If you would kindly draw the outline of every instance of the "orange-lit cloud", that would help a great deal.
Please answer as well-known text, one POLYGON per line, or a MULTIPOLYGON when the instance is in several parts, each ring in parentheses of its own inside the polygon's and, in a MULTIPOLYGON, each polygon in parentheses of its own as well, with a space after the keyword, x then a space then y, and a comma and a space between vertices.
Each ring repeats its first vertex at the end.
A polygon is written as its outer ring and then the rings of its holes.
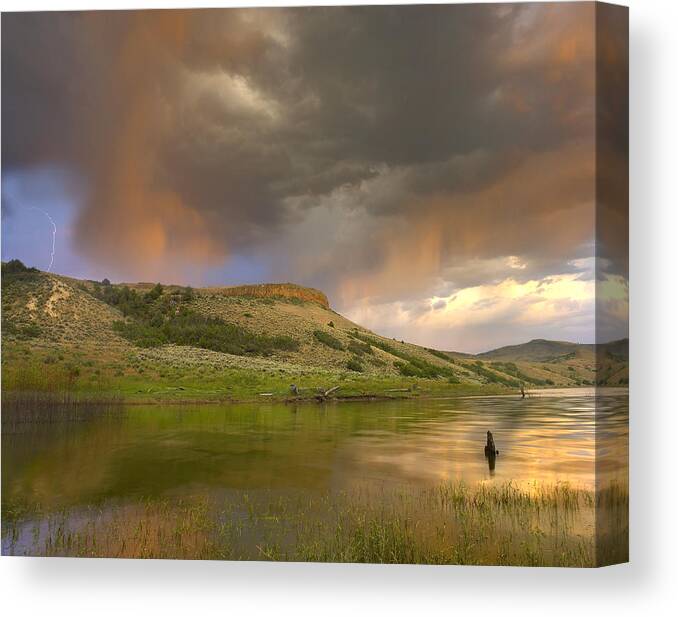
MULTIPOLYGON (((611 224, 599 236, 610 275, 626 277, 624 132, 613 121, 624 114, 613 101, 624 98, 624 47, 615 37, 596 37, 596 10, 593 3, 533 4, 12 14, 3 17, 3 171, 55 164, 80 178, 85 193, 72 242, 86 260, 108 269, 113 277, 201 283, 199 274, 237 263, 252 263, 268 276, 323 288, 339 310, 354 312, 402 303, 416 305, 482 289, 504 293, 509 284, 528 290, 530 280, 549 288, 557 276, 559 290, 579 288, 576 277, 590 275, 575 264, 595 251, 594 205, 598 191, 611 224), (596 146, 596 49, 611 93, 617 92, 602 120, 616 138, 596 146), (596 178, 602 151, 608 171, 596 178)), ((571 314, 563 296, 549 307, 553 321, 571 314)), ((530 315, 530 305, 519 295, 513 304, 530 315)), ((498 328, 508 316, 497 313, 494 324, 498 328)), ((583 336, 589 322, 571 335, 583 336)))

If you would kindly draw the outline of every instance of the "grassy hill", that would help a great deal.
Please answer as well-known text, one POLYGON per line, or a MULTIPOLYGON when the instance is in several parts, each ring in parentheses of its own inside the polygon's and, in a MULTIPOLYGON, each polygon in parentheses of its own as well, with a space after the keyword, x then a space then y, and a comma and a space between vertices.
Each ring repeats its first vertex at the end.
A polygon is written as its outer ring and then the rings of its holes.
POLYGON ((517 345, 507 346, 479 354, 478 357, 494 361, 502 361, 506 360, 511 361, 548 362, 574 354, 584 354, 589 351, 593 354, 593 346, 561 341, 555 341, 540 339, 535 339, 526 343, 517 345))
POLYGON ((503 347, 480 354, 476 357, 489 361, 490 366, 498 367, 510 362, 522 367, 529 372, 539 370, 554 373, 581 381, 585 385, 596 383, 600 385, 619 386, 628 385, 628 339, 624 339, 597 345, 535 339, 524 344, 503 347))
MULTIPOLYGON (((595 353, 578 344, 538 341, 476 356, 443 352, 379 336, 333 311, 323 292, 290 284, 278 284, 196 289, 147 283, 110 285, 49 274, 12 263, 2 265, 2 343, 3 395, 27 392, 96 399, 106 395, 139 400, 239 400, 270 396, 276 398, 293 397, 290 386, 295 383, 300 398, 316 397, 318 390, 339 386, 343 396, 413 396, 431 394, 516 391, 521 381, 529 387, 589 385, 596 381, 595 353)), ((626 363, 616 347, 605 372, 609 384, 624 383, 626 363)))
POLYGON ((628 361, 629 354, 628 345, 628 338, 597 345, 589 344, 579 344, 562 341, 553 341, 541 339, 534 339, 527 343, 503 347, 476 355, 480 358, 496 361, 507 360, 511 361, 546 362, 553 362, 574 357, 584 357, 590 359, 597 353, 608 355, 622 361, 628 361))

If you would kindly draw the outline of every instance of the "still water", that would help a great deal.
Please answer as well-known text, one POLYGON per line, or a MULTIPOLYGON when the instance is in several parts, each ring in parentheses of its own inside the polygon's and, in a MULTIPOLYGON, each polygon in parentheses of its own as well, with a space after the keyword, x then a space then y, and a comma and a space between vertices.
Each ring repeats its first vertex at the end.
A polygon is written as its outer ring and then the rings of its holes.
POLYGON ((389 486, 422 487, 453 481, 496 483, 510 481, 521 484, 569 482, 575 488, 594 489, 597 478, 625 482, 628 459, 628 392, 612 390, 596 398, 592 389, 542 391, 527 398, 496 396, 389 402, 362 402, 321 405, 250 404, 210 406, 131 406, 112 413, 79 414, 79 419, 66 418, 21 422, 21 414, 3 418, 2 449, 2 499, 4 511, 19 504, 45 511, 138 499, 168 498, 243 490, 272 489, 278 491, 337 491, 389 486), (499 454, 492 469, 483 452, 486 430, 492 430, 499 454), (596 470, 596 423, 598 427, 598 466, 596 470))

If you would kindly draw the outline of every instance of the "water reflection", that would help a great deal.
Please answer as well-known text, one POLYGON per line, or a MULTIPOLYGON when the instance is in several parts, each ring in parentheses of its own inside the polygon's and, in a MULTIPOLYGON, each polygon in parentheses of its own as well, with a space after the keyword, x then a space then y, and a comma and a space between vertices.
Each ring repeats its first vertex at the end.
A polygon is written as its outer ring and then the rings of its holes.
POLYGON ((474 482, 556 483, 564 480, 584 489, 595 487, 596 417, 604 414, 606 434, 618 436, 598 472, 607 478, 625 478, 628 455, 628 406, 626 393, 609 393, 597 408, 591 390, 544 393, 523 400, 517 397, 478 397, 385 403, 345 403, 334 405, 244 405, 188 407, 131 407, 125 413, 77 422, 35 423, 2 431, 3 506, 26 501, 48 509, 96 503, 109 498, 120 500, 243 490, 322 491, 393 485, 431 486, 447 480, 474 482), (484 456, 487 431, 492 433, 496 448, 501 451, 501 464, 497 465, 497 456, 484 456))
POLYGON ((490 476, 491 477, 495 476, 495 471, 496 455, 495 455, 489 454, 491 455, 486 455, 488 462, 488 468, 490 476))

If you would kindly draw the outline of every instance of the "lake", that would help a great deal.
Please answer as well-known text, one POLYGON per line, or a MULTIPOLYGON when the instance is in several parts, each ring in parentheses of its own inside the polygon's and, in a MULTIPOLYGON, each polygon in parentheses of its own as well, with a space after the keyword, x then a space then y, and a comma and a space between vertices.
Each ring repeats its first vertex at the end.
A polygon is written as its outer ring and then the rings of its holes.
MULTIPOLYGON (((3 554, 108 554, 123 541, 110 539, 107 551, 88 552, 92 543, 113 525, 143 520, 150 535, 158 535, 164 521, 196 516, 192 508, 200 501, 200 516, 229 530, 229 553, 196 553, 156 554, 149 539, 149 556, 196 556, 234 558, 300 558, 287 553, 293 532, 286 524, 302 519, 334 526, 344 504, 349 510, 356 505, 378 516, 387 503, 391 517, 428 518, 423 504, 441 485, 460 487, 464 491, 512 489, 528 495, 550 487, 565 486, 584 495, 603 483, 627 487, 628 445, 628 395, 626 390, 611 390, 596 398, 592 389, 538 391, 524 400, 514 396, 489 396, 380 402, 346 402, 325 404, 256 404, 181 406, 132 406, 116 409, 79 410, 77 414, 27 415, 19 409, 3 414, 2 454, 3 554), (484 454, 486 430, 491 430, 500 455, 491 463, 484 454), (278 552, 267 554, 259 544, 263 524, 278 552), (257 519, 247 530, 245 510, 257 519), (54 537, 57 518, 64 538, 54 537), (70 539, 82 552, 61 545, 70 539), (236 538, 233 522, 243 525, 236 538), (273 511, 273 523, 261 513, 273 511), (164 515, 153 509, 163 507, 164 515)), ((592 535, 593 515, 581 506, 571 531, 592 535)), ((442 510, 431 520, 428 532, 416 532, 419 543, 448 519, 442 510)), ((215 542, 213 528, 193 542, 215 542)), ((125 527, 117 535, 131 533, 125 527)), ((186 538, 196 531, 186 530, 186 538)))

